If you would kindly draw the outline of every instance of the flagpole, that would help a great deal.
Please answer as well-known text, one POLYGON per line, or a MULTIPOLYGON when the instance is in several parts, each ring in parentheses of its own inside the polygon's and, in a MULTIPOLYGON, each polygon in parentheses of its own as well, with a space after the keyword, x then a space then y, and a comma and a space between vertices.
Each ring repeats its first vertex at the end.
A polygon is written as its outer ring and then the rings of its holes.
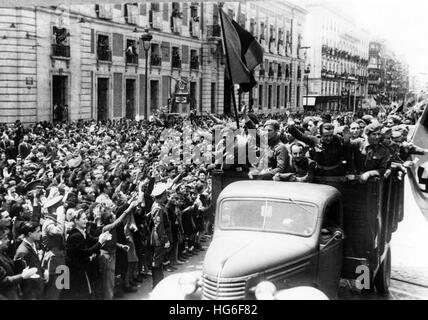
POLYGON ((223 13, 224 15, 223 6, 224 4, 220 2, 219 5, 220 13, 220 17, 222 33, 223 40, 225 51, 227 63, 227 67, 230 81, 231 81, 231 90, 232 98, 234 109, 235 116, 237 127, 238 130, 239 128, 239 122, 237 108, 235 96, 234 91, 234 85, 232 80, 232 76, 227 46, 226 43, 224 28, 223 19, 223 13))

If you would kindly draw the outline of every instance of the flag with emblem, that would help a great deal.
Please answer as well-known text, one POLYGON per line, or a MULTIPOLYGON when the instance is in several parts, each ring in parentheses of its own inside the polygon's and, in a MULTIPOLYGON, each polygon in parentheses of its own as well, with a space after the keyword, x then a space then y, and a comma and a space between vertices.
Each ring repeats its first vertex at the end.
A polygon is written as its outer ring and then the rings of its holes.
MULTIPOLYGON (((409 172, 409 178, 415 200, 427 221, 428 221, 428 154, 423 155, 416 155, 412 156, 415 165, 409 172)), ((412 142, 415 145, 428 150, 428 101, 425 101, 421 106, 425 105, 425 109, 414 130, 412 142)))
POLYGON ((239 84, 242 91, 247 92, 251 90, 257 83, 254 78, 252 72, 257 66, 263 62, 263 56, 264 50, 255 38, 246 30, 221 10, 219 11, 222 16, 223 26, 223 43, 227 50, 227 62, 230 66, 231 80, 233 84, 239 84))

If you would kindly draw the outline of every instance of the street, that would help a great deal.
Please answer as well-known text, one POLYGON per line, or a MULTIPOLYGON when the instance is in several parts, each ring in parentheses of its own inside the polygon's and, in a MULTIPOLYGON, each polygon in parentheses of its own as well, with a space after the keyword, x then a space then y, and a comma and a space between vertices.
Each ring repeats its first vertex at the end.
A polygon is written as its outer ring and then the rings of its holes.
MULTIPOLYGON (((375 294, 362 294, 345 286, 341 286, 339 293, 339 300, 424 300, 428 299, 428 254, 426 250, 426 243, 428 243, 428 223, 423 217, 419 209, 414 201, 411 189, 408 181, 406 178, 405 195, 405 214, 404 219, 399 225, 398 230, 394 234, 391 242, 392 258, 392 268, 390 292, 388 296, 379 296, 375 294)), ((178 269, 175 273, 182 272, 202 270, 203 259, 206 251, 204 251, 199 254, 191 257, 187 263, 178 267, 178 269)), ((146 278, 136 293, 127 294, 121 299, 148 300, 151 289, 151 278, 146 278)), ((206 249, 210 243, 205 243, 203 247, 206 249)), ((165 272, 165 277, 173 273, 165 272)))

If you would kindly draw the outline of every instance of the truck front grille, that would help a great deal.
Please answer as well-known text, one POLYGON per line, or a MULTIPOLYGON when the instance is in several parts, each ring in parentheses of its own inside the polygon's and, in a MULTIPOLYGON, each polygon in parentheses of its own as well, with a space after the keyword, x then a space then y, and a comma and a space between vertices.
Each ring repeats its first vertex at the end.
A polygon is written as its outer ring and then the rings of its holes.
POLYGON ((204 274, 203 279, 202 290, 204 299, 213 300, 240 300, 245 299, 245 295, 246 281, 244 280, 237 281, 233 279, 226 279, 211 277, 204 274))

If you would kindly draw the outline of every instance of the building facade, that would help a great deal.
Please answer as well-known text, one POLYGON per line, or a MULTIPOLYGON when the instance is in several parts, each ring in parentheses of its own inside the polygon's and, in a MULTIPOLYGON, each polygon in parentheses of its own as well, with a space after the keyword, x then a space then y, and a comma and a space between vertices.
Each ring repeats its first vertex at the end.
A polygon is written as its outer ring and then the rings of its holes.
POLYGON ((354 20, 336 8, 324 2, 308 1, 305 7, 309 12, 306 21, 306 33, 307 45, 311 48, 307 49, 307 60, 308 64, 306 68, 307 86, 305 94, 309 97, 305 106, 309 109, 314 109, 323 111, 354 110, 358 109, 367 96, 368 84, 368 70, 369 36, 368 32, 358 28, 354 20))
POLYGON ((369 60, 368 71, 369 75, 368 90, 369 97, 375 98, 379 103, 388 104, 392 102, 404 101, 409 90, 409 68, 404 59, 396 55, 388 46, 384 40, 374 40, 370 42, 369 49, 369 60))
MULTIPOLYGON (((187 113, 190 107, 213 113, 231 113, 230 85, 225 84, 225 59, 222 46, 219 8, 216 3, 172 2, 162 3, 93 4, 67 6, 0 8, 0 40, 2 45, 0 51, 0 122, 12 122, 18 119, 25 123, 55 120, 57 106, 68 106, 68 120, 95 119, 100 120, 126 118, 141 119, 152 114, 160 107, 168 105, 171 112, 187 113), (178 80, 185 81, 191 104, 170 103, 178 80), (147 27, 153 37, 146 51, 141 36, 147 27), (147 85, 145 78, 147 52, 147 85)), ((305 11, 295 5, 285 2, 225 3, 224 10, 254 35, 265 48, 265 64, 254 72, 259 85, 249 94, 244 94, 237 98, 245 102, 251 102, 255 112, 268 112, 287 108, 294 109, 301 108, 301 75, 304 62, 299 49, 301 43, 305 11)))

